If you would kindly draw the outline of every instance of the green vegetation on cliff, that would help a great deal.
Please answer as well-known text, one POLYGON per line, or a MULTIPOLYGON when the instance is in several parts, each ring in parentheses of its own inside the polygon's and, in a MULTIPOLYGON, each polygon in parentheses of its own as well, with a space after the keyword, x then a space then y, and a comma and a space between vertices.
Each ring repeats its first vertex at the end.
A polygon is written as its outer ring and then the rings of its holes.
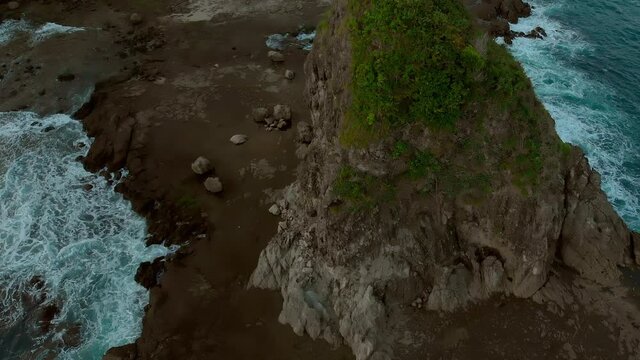
POLYGON ((347 114, 347 123, 342 135, 344 145, 364 145, 376 137, 373 133, 396 128, 411 123, 420 122, 432 128, 451 129, 462 115, 466 104, 480 95, 486 96, 488 91, 500 96, 505 103, 513 101, 520 91, 526 89, 528 82, 521 68, 503 48, 490 41, 472 26, 472 22, 462 4, 456 0, 375 0, 365 1, 351 0, 349 4, 350 18, 349 27, 353 51, 353 102, 347 114))
POLYGON ((367 174, 358 171, 345 165, 340 171, 333 187, 334 194, 340 198, 348 202, 348 208, 353 211, 357 211, 369 209, 382 202, 387 201, 392 198, 395 191, 393 185, 383 180, 367 174))
POLYGON ((349 4, 351 17, 349 25, 353 50, 353 103, 348 114, 348 125, 343 134, 343 141, 349 144, 360 145, 369 138, 367 133, 418 121, 438 127, 450 127, 461 114, 461 106, 468 95, 473 75, 482 62, 481 56, 468 44, 472 26, 465 10, 457 1, 411 0, 385 0, 363 1, 352 0, 349 4))
MULTIPOLYGON (((352 77, 351 82, 352 102, 346 113, 340 137, 343 146, 363 148, 375 142, 394 139, 389 151, 391 159, 405 162, 407 170, 403 178, 410 181, 427 182, 426 193, 431 192, 430 186, 454 196, 464 190, 484 194, 490 192, 492 183, 506 179, 527 194, 538 185, 543 170, 545 153, 541 135, 544 131, 546 111, 539 105, 521 66, 514 60, 505 47, 497 44, 475 25, 460 0, 348 0, 348 30, 352 47, 352 77), (429 142, 419 138, 427 131, 429 142)), ((338 191, 339 195, 355 203, 364 199, 338 191)), ((385 181, 393 183, 400 179, 395 177, 385 181)))

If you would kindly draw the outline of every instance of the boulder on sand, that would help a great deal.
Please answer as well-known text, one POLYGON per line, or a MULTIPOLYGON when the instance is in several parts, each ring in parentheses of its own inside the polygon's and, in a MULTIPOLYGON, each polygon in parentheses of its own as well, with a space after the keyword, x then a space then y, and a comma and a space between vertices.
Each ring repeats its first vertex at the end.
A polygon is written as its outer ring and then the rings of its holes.
POLYGON ((191 167, 194 173, 198 174, 199 175, 203 175, 213 170, 214 168, 210 161, 206 158, 200 156, 192 163, 191 167))
POLYGON ((284 56, 282 53, 275 51, 269 51, 268 54, 269 59, 273 62, 275 63, 279 63, 284 62, 284 56))
POLYGON ((19 8, 20 7, 20 3, 17 1, 11 1, 7 3, 7 6, 9 10, 15 10, 19 8))
POLYGON ((230 138, 230 142, 231 142, 236 145, 240 145, 244 143, 248 140, 248 136, 243 134, 236 134, 230 138))
POLYGON ((267 108, 261 107, 259 108, 254 108, 252 111, 252 118, 255 122, 262 123, 260 122, 265 122, 265 120, 269 115, 269 111, 267 108))
POLYGON ((204 185, 207 191, 211 192, 212 193, 218 193, 222 192, 223 188, 222 184, 219 178, 217 177, 210 177, 205 180, 204 185))
POLYGON ((286 105, 275 105, 274 108, 273 115, 274 119, 279 120, 284 120, 288 121, 292 118, 290 106, 286 105))

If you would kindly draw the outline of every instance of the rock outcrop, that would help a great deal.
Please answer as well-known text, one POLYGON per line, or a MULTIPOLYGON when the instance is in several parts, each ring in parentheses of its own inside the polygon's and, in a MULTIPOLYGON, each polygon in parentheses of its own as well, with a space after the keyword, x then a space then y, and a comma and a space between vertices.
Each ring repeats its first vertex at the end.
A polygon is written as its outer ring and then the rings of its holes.
MULTIPOLYGON (((347 12, 346 1, 337 1, 326 29, 320 33, 306 64, 307 86, 312 122, 303 132, 297 181, 285 189, 279 204, 282 220, 278 226, 278 233, 263 252, 248 286, 280 290, 284 300, 280 321, 291 325, 296 333, 324 339, 333 344, 348 343, 358 359, 393 359, 394 343, 402 332, 402 312, 419 298, 429 310, 452 311, 499 293, 528 299, 544 287, 554 267, 568 267, 582 278, 599 285, 617 284, 620 275, 618 267, 638 259, 638 237, 630 232, 611 206, 600 188, 599 175, 591 168, 580 149, 561 143, 554 129, 554 123, 528 87, 527 105, 536 115, 536 131, 540 133, 542 165, 539 184, 526 191, 507 179, 513 176, 511 170, 500 167, 493 173, 489 193, 478 198, 463 189, 453 195, 446 193, 444 179, 436 179, 434 190, 425 195, 414 182, 400 182, 392 200, 358 211, 350 211, 335 190, 342 169, 347 166, 373 178, 381 178, 406 171, 389 150, 394 143, 383 139, 363 149, 344 146, 339 139, 352 96, 348 86, 351 80, 351 46, 346 24, 347 12)), ((495 143, 514 136, 519 142, 526 142, 522 129, 512 126, 508 113, 485 120, 484 129, 495 143)), ((424 129, 407 128, 403 135, 417 146, 436 143, 439 135, 424 129)), ((526 8, 500 8, 501 14, 513 21, 511 14, 531 11, 526 8)), ((485 142, 474 150, 495 157, 485 142)), ((442 155, 455 150, 444 148, 442 155)))
POLYGON ((491 36, 503 37, 506 43, 511 43, 515 37, 542 38, 546 36, 545 32, 542 28, 538 27, 527 33, 521 32, 515 32, 510 29, 510 23, 518 23, 519 18, 530 17, 532 9, 529 4, 520 0, 483 0, 481 1, 464 1, 467 8, 478 18, 478 23, 486 29, 491 36))

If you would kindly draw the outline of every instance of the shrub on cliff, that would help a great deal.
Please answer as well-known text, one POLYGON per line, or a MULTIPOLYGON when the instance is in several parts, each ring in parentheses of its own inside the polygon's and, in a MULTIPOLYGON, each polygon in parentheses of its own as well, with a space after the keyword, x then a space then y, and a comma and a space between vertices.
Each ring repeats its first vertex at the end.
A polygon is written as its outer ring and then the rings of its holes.
POLYGON ((442 188, 458 189, 448 183, 467 183, 466 179, 482 179, 480 192, 486 193, 490 187, 486 180, 506 177, 525 192, 538 183, 544 161, 538 119, 545 116, 543 108, 536 108, 531 86, 522 69, 503 46, 497 44, 475 25, 459 0, 348 0, 348 29, 352 50, 350 90, 353 98, 346 112, 340 136, 342 144, 348 147, 364 147, 392 136, 396 145, 389 153, 392 158, 407 162, 408 178, 415 180, 430 178, 442 188), (411 138, 411 133, 420 134, 420 127, 429 129, 429 144, 411 138), (496 131, 492 123, 502 123, 511 129, 506 132, 496 131), (412 131, 404 131, 411 124, 412 131))
POLYGON ((358 144, 361 140, 359 132, 374 128, 392 127, 419 121, 438 127, 451 127, 461 114, 461 108, 470 90, 474 75, 483 65, 483 58, 470 44, 472 29, 467 13, 458 1, 411 0, 384 0, 360 1, 352 0, 350 4, 351 19, 349 27, 353 49, 353 103, 347 115, 351 128, 347 128, 343 138, 348 143, 358 144))

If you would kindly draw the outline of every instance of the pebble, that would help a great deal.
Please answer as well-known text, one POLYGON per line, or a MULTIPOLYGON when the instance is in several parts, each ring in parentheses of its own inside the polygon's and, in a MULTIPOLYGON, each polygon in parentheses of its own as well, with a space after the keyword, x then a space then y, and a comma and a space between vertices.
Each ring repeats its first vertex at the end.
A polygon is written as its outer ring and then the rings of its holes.
POLYGON ((294 71, 290 70, 286 70, 284 75, 286 79, 291 80, 293 80, 294 79, 296 75, 294 71))
POLYGON ((235 134, 237 135, 233 135, 230 139, 230 143, 231 142, 236 145, 240 145, 244 143, 248 140, 248 136, 243 134, 235 134))
POLYGON ((282 53, 275 51, 269 51, 268 54, 269 59, 273 62, 275 63, 279 63, 284 62, 284 56, 282 53))
POLYGON ((222 192, 223 188, 222 184, 219 178, 217 177, 210 177, 205 180, 204 185, 207 191, 211 192, 212 193, 218 193, 222 192))

